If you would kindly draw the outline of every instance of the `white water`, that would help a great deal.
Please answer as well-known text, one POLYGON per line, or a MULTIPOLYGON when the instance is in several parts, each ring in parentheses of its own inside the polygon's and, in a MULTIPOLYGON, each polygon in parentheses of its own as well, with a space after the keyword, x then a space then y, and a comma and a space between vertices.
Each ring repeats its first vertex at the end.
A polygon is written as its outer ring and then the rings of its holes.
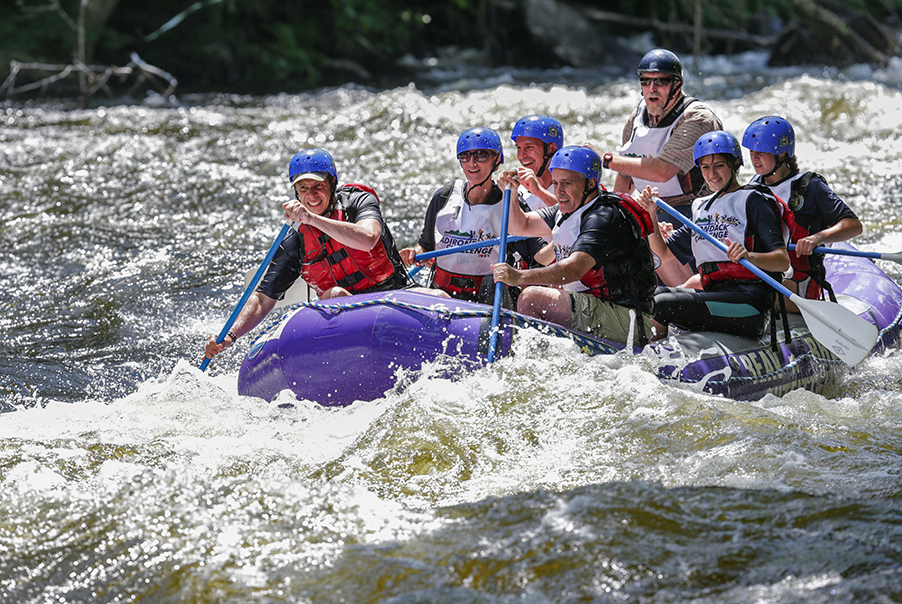
MULTIPOLYGON (((207 376, 196 370, 204 337, 219 330, 241 291, 241 276, 259 261, 278 229, 286 162, 297 149, 316 143, 334 151, 342 180, 375 184, 399 244, 415 240, 430 193, 455 173, 453 145, 460 131, 478 122, 502 131, 508 166, 516 163, 508 128, 522 114, 547 111, 563 120, 567 142, 591 141, 600 149, 614 149, 639 92, 632 81, 576 87, 508 84, 477 90, 425 93, 413 87, 375 93, 351 89, 259 99, 210 98, 191 107, 127 106, 79 111, 7 106, 0 129, 1 286, 3 291, 0 403, 17 410, 0 416, 0 601, 390 602, 763 601, 890 601, 902 597, 902 516, 899 509, 902 415, 899 353, 868 360, 851 372, 835 400, 802 391, 745 404, 657 381, 648 358, 583 356, 569 343, 537 337, 492 367, 449 381, 437 365, 407 377, 383 399, 336 410, 301 401, 288 408, 236 395, 238 353, 218 358, 207 376)), ((824 175, 867 225, 858 245, 887 252, 902 249, 897 202, 902 170, 900 68, 828 74, 762 70, 755 55, 705 61, 686 88, 710 104, 734 134, 760 115, 783 114, 795 124, 801 165, 824 175)), ((893 262, 880 265, 899 281, 901 271, 893 262)))

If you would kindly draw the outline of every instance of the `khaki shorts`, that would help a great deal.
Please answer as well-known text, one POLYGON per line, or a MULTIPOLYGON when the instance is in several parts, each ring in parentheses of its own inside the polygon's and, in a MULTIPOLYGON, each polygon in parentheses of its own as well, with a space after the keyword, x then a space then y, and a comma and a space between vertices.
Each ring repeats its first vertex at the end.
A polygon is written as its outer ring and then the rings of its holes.
MULTIPOLYGON (((571 325, 573 329, 586 333, 596 337, 622 343, 627 341, 631 318, 629 308, 608 301, 604 301, 589 293, 568 292, 571 304, 571 325)), ((648 340, 652 338, 652 320, 650 314, 642 313, 642 321, 648 340)), ((634 344, 639 345, 637 325, 634 334, 634 344)), ((637 313, 636 320, 638 324, 638 317, 637 313)))

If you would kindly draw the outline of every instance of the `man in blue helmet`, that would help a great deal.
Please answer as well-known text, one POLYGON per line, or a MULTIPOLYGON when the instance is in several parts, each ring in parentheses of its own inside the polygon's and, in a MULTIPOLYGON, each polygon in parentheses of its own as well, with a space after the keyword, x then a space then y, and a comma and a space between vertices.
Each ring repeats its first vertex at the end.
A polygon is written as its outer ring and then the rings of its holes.
POLYGON ((684 95, 682 65, 676 54, 666 49, 653 49, 643 57, 637 69, 643 98, 628 120, 623 132, 619 154, 606 153, 603 157, 603 166, 617 172, 613 190, 626 192, 641 191, 649 185, 658 189, 661 198, 687 215, 690 213, 690 204, 702 191, 704 181, 693 160, 693 146, 702 134, 723 128, 721 122, 711 110, 696 99, 684 95))
POLYGON ((511 234, 543 237, 552 241, 556 262, 545 267, 519 270, 504 264, 493 264, 494 279, 508 284, 525 286, 518 301, 518 312, 626 345, 631 336, 633 344, 644 345, 651 336, 651 314, 656 283, 654 260, 647 239, 652 223, 648 214, 629 196, 600 190, 601 157, 589 147, 567 146, 558 151, 549 162, 557 205, 526 213, 515 203, 511 203, 510 228, 511 234))
POLYGON ((289 182, 296 198, 282 204, 286 218, 298 224, 285 237, 256 290, 249 299, 221 344, 217 344, 215 334, 209 338, 205 353, 211 359, 259 324, 298 278, 302 278, 315 289, 321 299, 402 288, 407 285, 407 277, 400 256, 388 227, 384 222, 375 192, 365 185, 347 184, 339 187, 337 172, 331 155, 323 149, 312 148, 298 152, 289 163, 289 182))
MULTIPOLYGON (((494 129, 474 126, 459 135, 456 148, 457 156, 464 178, 448 182, 434 193, 426 212, 423 231, 416 245, 401 251, 401 257, 407 265, 413 264, 415 256, 430 251, 450 248, 501 237, 503 193, 491 178, 504 159, 500 137, 494 129)), ((491 265, 498 259, 497 246, 487 246, 466 252, 444 255, 429 263, 433 266, 431 288, 427 293, 444 293, 451 297, 492 304, 494 297, 491 265)), ((540 240, 528 239, 510 243, 508 247, 509 262, 521 262, 531 265, 542 244, 540 240)))
MULTIPOLYGON (((795 154, 795 140, 794 129, 788 120, 779 116, 767 116, 758 119, 748 126, 743 136, 742 146, 749 149, 751 161, 756 173, 750 184, 762 185, 785 201, 794 214, 795 227, 791 238, 796 244, 796 250, 789 253, 793 271, 792 277, 783 281, 786 287, 803 298, 821 299, 825 291, 835 302, 835 296, 827 280, 823 254, 811 253, 815 247, 834 242, 844 241, 862 233, 862 224, 853 211, 832 190, 823 177, 812 172, 800 172, 795 154)), ((798 312, 796 305, 786 298, 787 310, 798 312)))
POLYGON ((537 210, 542 207, 555 205, 557 201, 553 193, 552 178, 548 165, 555 153, 563 147, 563 127, 557 119, 547 115, 536 114, 523 117, 516 122, 512 131, 511 138, 517 148, 517 158, 521 165, 517 170, 505 170, 499 178, 499 186, 504 189, 510 180, 518 186, 518 194, 531 210, 537 210))

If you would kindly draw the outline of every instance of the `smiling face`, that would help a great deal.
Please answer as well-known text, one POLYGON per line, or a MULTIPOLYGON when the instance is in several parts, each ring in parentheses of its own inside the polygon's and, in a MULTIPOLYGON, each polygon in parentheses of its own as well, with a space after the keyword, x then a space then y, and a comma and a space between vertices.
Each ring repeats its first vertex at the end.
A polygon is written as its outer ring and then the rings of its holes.
POLYGON ((700 158, 698 164, 705 182, 711 190, 716 192, 722 190, 729 185, 735 185, 738 189, 738 183, 731 183, 734 175, 734 158, 732 155, 718 154, 712 154, 700 158))
POLYGON ((498 160, 498 156, 497 152, 489 150, 477 150, 463 153, 459 156, 459 161, 465 177, 470 185, 478 185, 487 182, 496 167, 498 160), (460 159, 463 155, 466 159, 460 159), (484 162, 479 160, 484 158, 484 162))
MULTIPOLYGON (((555 168, 552 173, 552 180, 555 195, 558 201, 560 211, 565 214, 569 214, 577 210, 582 205, 584 196, 586 191, 587 179, 585 175, 579 172, 560 168, 555 168)), ((588 183, 590 191, 597 186, 593 177, 588 183)))
POLYGON ((317 215, 321 215, 327 211, 331 198, 331 186, 329 181, 321 181, 310 178, 305 178, 296 182, 294 186, 299 199, 303 206, 310 212, 317 215))
MULTIPOLYGON (((539 138, 524 136, 519 136, 516 140, 517 157, 522 166, 531 170, 535 173, 539 172, 545 160, 545 143, 539 138)), ((551 147, 548 152, 553 154, 555 145, 551 142, 551 147)))
POLYGON ((660 117, 664 115, 670 96, 676 81, 672 75, 656 72, 650 72, 648 73, 643 73, 640 79, 641 90, 649 114, 660 117), (670 81, 666 86, 662 83, 667 81, 670 81))

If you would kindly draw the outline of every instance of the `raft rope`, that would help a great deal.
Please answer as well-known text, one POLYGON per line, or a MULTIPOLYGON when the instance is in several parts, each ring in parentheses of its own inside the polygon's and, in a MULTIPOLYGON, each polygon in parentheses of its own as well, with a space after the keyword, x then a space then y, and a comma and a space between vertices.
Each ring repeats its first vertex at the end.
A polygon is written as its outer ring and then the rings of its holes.
MULTIPOLYGON (((273 330, 298 309, 305 307, 334 313, 371 306, 382 305, 432 313, 447 317, 449 320, 454 317, 492 317, 492 307, 463 309, 459 308, 450 308, 440 303, 430 306, 408 303, 387 297, 350 303, 304 302, 289 307, 285 313, 263 329, 252 341, 251 348, 261 338, 273 330)), ((534 328, 543 333, 569 339, 577 343, 587 354, 614 354, 621 349, 602 341, 579 334, 570 330, 502 308, 500 312, 515 328, 534 328)))
MULTIPOLYGON (((378 305, 385 305, 443 315, 450 319, 454 317, 492 317, 492 309, 471 309, 449 308, 440 303, 432 306, 413 304, 389 298, 380 298, 372 300, 348 303, 304 302, 289 307, 284 314, 263 329, 251 342, 251 348, 261 338, 273 330, 297 310, 304 307, 338 313, 346 310, 378 305)), ((621 350, 602 341, 587 337, 555 325, 537 320, 503 308, 500 314, 508 319, 515 328, 534 328, 543 333, 570 339, 579 345, 583 352, 591 355, 600 354, 613 354, 621 350)), ((842 360, 819 357, 812 353, 809 346, 809 351, 795 358, 788 364, 766 374, 754 376, 745 376, 733 375, 723 380, 708 380, 707 384, 727 386, 733 383, 766 380, 791 370, 800 363, 809 359, 817 364, 834 365, 842 364, 842 360)), ((893 341, 883 342, 884 338, 892 336, 902 321, 902 306, 894 319, 886 328, 879 332, 877 343, 884 343, 884 348, 893 345, 893 341)), ((681 375, 678 381, 690 384, 697 383, 702 380, 692 380, 681 375)), ((675 378, 660 372, 658 378, 671 380, 675 378)))

